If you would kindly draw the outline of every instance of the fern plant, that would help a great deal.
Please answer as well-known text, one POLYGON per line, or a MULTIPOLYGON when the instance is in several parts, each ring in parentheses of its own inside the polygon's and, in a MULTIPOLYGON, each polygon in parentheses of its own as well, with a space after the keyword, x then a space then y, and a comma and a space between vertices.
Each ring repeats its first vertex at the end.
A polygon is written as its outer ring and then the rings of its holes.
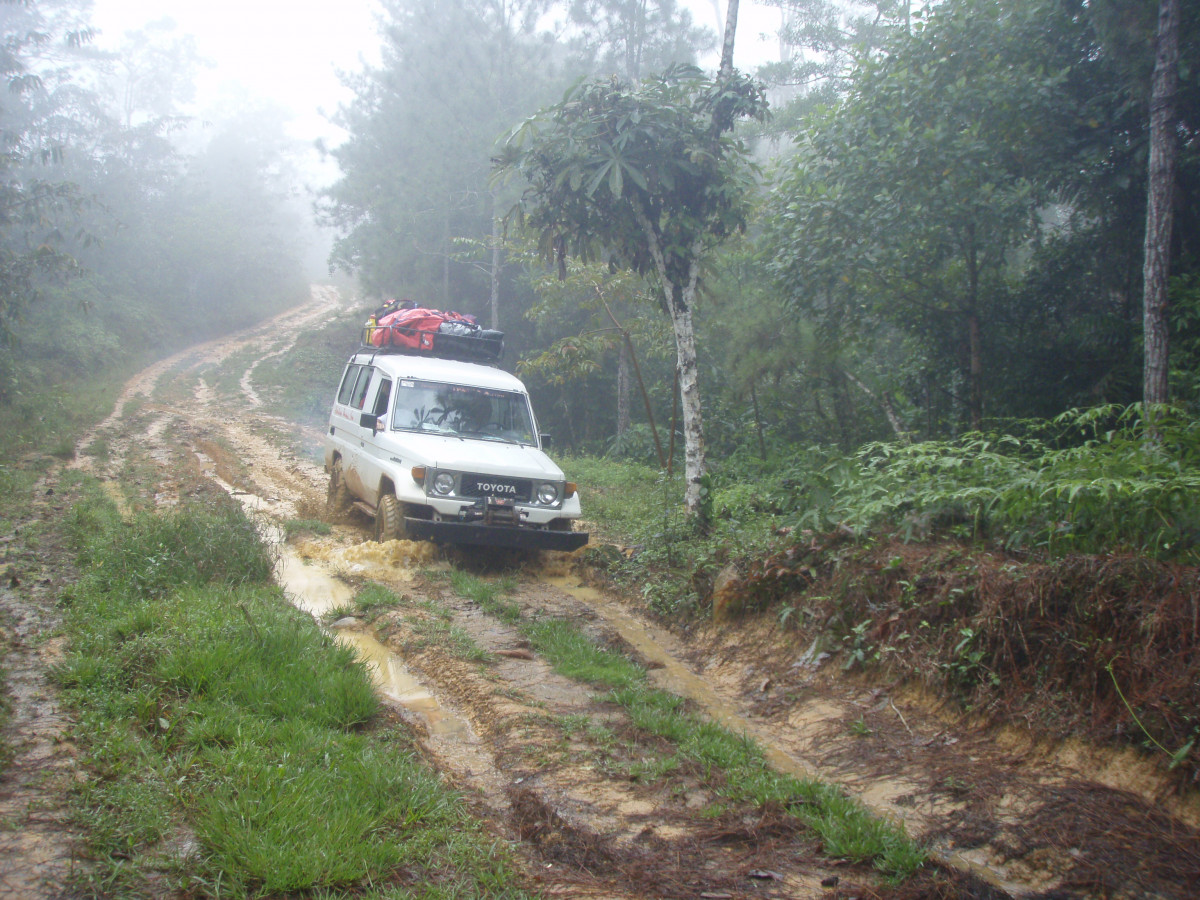
POLYGON ((1159 559, 1200 559, 1200 422, 1177 409, 1169 411, 1157 425, 1157 440, 1147 437, 1138 407, 1104 407, 1070 411, 1047 423, 1020 422, 1022 434, 976 432, 948 441, 868 444, 849 458, 830 454, 819 464, 809 453, 807 470, 796 486, 796 528, 824 529, 840 524, 859 532, 884 531, 911 540, 941 533, 1015 549, 1037 548, 1053 555, 1075 552, 1133 551, 1159 559))

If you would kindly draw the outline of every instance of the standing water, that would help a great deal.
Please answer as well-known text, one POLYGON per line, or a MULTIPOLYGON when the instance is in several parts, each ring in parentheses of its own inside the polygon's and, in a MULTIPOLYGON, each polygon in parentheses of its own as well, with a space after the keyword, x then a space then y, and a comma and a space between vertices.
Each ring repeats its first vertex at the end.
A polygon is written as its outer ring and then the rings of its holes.
MULTIPOLYGON (((460 716, 444 708, 430 692, 408 670, 401 659, 371 635, 356 627, 355 623, 332 629, 338 641, 355 649, 360 659, 368 666, 378 690, 385 696, 418 716, 432 735, 469 735, 471 730, 468 722, 460 716)), ((352 602, 354 592, 350 586, 318 565, 303 560, 284 544, 277 570, 277 578, 285 593, 294 605, 321 620, 329 613, 352 602)))

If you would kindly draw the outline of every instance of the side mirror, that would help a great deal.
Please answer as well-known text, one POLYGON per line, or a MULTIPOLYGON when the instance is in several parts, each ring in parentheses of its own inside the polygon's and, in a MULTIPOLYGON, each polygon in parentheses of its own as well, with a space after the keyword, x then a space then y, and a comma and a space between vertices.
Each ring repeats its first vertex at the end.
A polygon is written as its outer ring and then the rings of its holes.
POLYGON ((543 449, 548 449, 552 443, 551 435, 547 433, 539 434, 539 441, 543 449))
POLYGON ((371 428, 373 431, 377 425, 379 417, 373 414, 367 413, 363 413, 360 417, 359 425, 363 428, 371 428))

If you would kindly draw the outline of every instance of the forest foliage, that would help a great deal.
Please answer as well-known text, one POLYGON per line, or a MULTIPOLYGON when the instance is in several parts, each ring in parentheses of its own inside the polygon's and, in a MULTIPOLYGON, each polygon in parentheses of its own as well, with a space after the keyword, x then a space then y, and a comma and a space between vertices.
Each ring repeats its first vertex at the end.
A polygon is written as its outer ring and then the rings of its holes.
POLYGON ((119 53, 96 48, 85 2, 42 0, 36 3, 0 2, 0 76, 6 87, 0 108, 0 415, 10 439, 56 451, 65 430, 95 416, 93 385, 169 352, 252 323, 307 296, 303 228, 290 159, 293 153, 279 113, 251 101, 201 121, 192 102, 194 73, 202 63, 191 40, 163 22, 126 36, 119 53))
MULTIPOLYGON (((721 482, 734 459, 767 483, 805 454, 896 481, 879 515, 899 515, 919 482, 934 505, 969 508, 980 529, 997 528, 1001 484, 1042 485, 1029 460, 1087 450, 1147 471, 1162 463, 1191 471, 1170 440, 1144 450, 1123 424, 1110 443, 1091 435, 1045 439, 1033 424, 1073 409, 1129 409, 1141 399, 1143 247, 1156 19, 1151 5, 1123 0, 952 0, 932 5, 782 1, 781 60, 727 75, 744 100, 765 91, 771 115, 757 107, 721 138, 754 160, 703 189, 723 215, 704 239, 694 282, 695 367, 703 398, 703 444, 721 482), (920 466, 958 459, 990 506, 937 484, 920 466)), ((671 350, 672 281, 628 237, 589 219, 576 235, 542 230, 542 252, 578 252, 558 270, 537 260, 538 238, 507 216, 527 185, 493 178, 493 161, 523 123, 563 121, 597 98, 621 98, 619 142, 568 134, 558 149, 614 154, 546 181, 547 195, 624 199, 667 173, 681 192, 716 159, 699 131, 680 146, 655 145, 695 98, 651 87, 710 59, 717 35, 679 3, 618 0, 389 0, 381 5, 378 61, 343 76, 353 98, 332 115, 348 137, 326 151, 342 174, 316 198, 316 218, 336 232, 331 264, 353 273, 368 294, 403 296, 497 320, 508 336, 507 366, 521 370, 557 447, 675 466, 686 437, 678 362, 671 350)), ((196 49, 165 26, 147 27, 114 56, 93 48, 84 5, 68 0, 3 4, 5 218, 0 223, 0 399, 14 419, 31 418, 26 390, 50 376, 65 382, 245 323, 293 299, 304 289, 293 169, 277 115, 260 107, 226 109, 205 128, 188 116, 196 49)), ((1175 230, 1170 252, 1172 435, 1194 418, 1200 390, 1200 156, 1195 133, 1200 114, 1200 13, 1188 4, 1180 23, 1175 230)), ((677 221, 655 206, 667 260, 681 260, 704 215, 683 202, 677 221)), ((523 149, 526 175, 550 160, 546 131, 523 149)), ((1049 544, 1053 510, 1024 544, 1049 544)), ((1096 476, 1109 492, 1134 491, 1119 475, 1096 476)), ((806 513, 832 523, 850 513, 816 505, 806 513)), ((1097 495, 1095 486, 1075 488, 1068 505, 1097 495)))
MULTIPOLYGON (((773 115, 741 127, 762 170, 734 188, 753 211, 747 232, 705 259, 695 313, 707 441, 715 459, 741 447, 768 456, 813 443, 849 450, 873 440, 951 440, 970 430, 997 431, 1008 419, 1052 418, 1065 410, 1140 400, 1142 235, 1145 221, 1150 77, 1154 59, 1155 18, 1147 5, 1124 2, 958 0, 929 6, 800 4, 783 0, 785 60, 758 69, 773 115)), ((621 277, 622 246, 575 241, 574 249, 598 260, 588 284, 551 288, 514 221, 503 235, 496 222, 517 197, 522 183, 488 181, 483 157, 503 154, 497 139, 523 119, 576 110, 595 92, 649 85, 672 65, 698 62, 707 45, 684 39, 696 26, 672 4, 589 3, 591 22, 627 22, 626 29, 582 28, 584 4, 531 3, 504 7, 458 0, 453 8, 483 10, 464 42, 475 49, 431 59, 425 49, 440 33, 439 17, 424 15, 416 3, 390 3, 383 64, 364 73, 356 99, 341 114, 353 138, 334 153, 343 175, 324 197, 327 220, 343 228, 336 256, 380 293, 430 298, 482 315, 497 301, 514 362, 525 367, 549 427, 573 450, 654 449, 618 326, 596 309, 594 284, 621 277), (472 142, 448 149, 440 116, 470 109, 500 91, 504 114, 454 118, 472 142), (425 165, 457 179, 453 185, 417 177, 425 165), (638 30, 639 16, 656 16, 654 27, 638 30), (465 80, 463 59, 481 64, 465 80), (449 105, 443 96, 448 84, 460 91, 449 105), (438 90, 405 90, 428 82, 438 90)), ((1195 9, 1184 10, 1177 116, 1180 148, 1171 267, 1172 391, 1186 409, 1195 401, 1198 158, 1194 133, 1200 110, 1195 9)), ((637 334, 634 347, 664 446, 676 420, 674 370, 661 324, 637 334)), ((648 165, 624 155, 578 183, 582 194, 596 198, 654 180, 648 165)), ((684 101, 646 96, 631 121, 646 129, 684 101)), ((665 295, 663 281, 648 267, 638 321, 665 295)), ((527 147, 527 168, 549 161, 552 144, 527 147)), ((547 189, 562 192, 576 183, 565 172, 547 189)), ((602 142, 574 145, 600 153, 602 142)))

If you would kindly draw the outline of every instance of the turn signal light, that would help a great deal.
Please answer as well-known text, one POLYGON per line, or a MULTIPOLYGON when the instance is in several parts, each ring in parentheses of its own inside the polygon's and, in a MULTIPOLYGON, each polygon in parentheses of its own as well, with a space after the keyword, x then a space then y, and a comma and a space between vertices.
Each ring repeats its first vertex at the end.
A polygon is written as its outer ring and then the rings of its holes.
POLYGON ((426 467, 422 466, 414 466, 411 470, 412 477, 416 483, 424 485, 423 484, 426 474, 426 467))
POLYGON ((574 496, 577 490, 577 484, 573 482, 566 482, 565 484, 564 499, 574 496))

